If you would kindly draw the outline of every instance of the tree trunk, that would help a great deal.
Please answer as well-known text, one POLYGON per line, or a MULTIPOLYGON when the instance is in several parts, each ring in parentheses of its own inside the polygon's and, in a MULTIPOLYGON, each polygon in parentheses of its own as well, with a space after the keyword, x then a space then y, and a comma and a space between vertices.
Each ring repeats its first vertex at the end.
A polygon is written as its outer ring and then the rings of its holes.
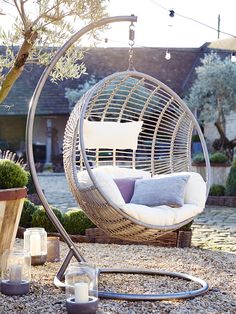
POLYGON ((28 58, 29 54, 32 49, 35 42, 37 38, 37 32, 33 31, 34 30, 29 30, 29 31, 25 33, 24 38, 25 38, 16 57, 14 64, 10 70, 8 71, 0 88, 0 104, 5 100, 12 88, 17 79, 19 78, 24 69, 25 64, 28 58))
POLYGON ((220 151, 224 151, 227 155, 230 161, 234 160, 233 159, 234 149, 235 146, 236 148, 236 138, 232 140, 230 140, 226 137, 225 132, 223 128, 221 123, 218 121, 216 121, 215 124, 216 127, 220 136, 220 139, 216 139, 213 144, 213 148, 220 151))

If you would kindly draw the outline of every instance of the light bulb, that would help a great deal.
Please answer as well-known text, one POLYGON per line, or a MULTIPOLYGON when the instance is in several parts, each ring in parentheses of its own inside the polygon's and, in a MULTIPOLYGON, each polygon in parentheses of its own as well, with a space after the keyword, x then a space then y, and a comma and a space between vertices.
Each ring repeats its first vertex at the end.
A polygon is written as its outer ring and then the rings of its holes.
POLYGON ((236 56, 234 51, 231 55, 231 62, 235 63, 236 61, 236 56))
POLYGON ((166 60, 170 60, 171 58, 171 54, 168 48, 166 51, 165 58, 166 60))

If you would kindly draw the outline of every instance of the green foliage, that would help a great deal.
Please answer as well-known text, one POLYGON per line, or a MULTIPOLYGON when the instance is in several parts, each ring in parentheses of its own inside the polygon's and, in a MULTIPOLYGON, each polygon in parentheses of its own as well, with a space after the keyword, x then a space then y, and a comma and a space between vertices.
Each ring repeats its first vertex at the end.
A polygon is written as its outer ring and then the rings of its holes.
POLYGON ((69 101, 69 104, 72 108, 80 98, 92 87, 97 83, 95 76, 96 75, 91 75, 91 76, 88 81, 86 81, 82 84, 78 84, 78 89, 65 88, 65 99, 66 97, 69 101))
POLYGON ((19 225, 25 228, 27 228, 31 227, 32 220, 32 216, 34 213, 38 208, 36 205, 27 199, 25 199, 23 207, 21 216, 19 225))
POLYGON ((0 159, 0 189, 19 188, 26 186, 28 182, 28 172, 23 169, 20 163, 16 162, 12 160, 4 159, 0 159))
MULTIPOLYGON (((209 155, 210 163, 215 164, 225 164, 229 161, 227 155, 225 153, 221 152, 216 152, 209 155)), ((193 158, 193 162, 196 164, 200 164, 205 163, 205 159, 203 153, 197 153, 193 158)))
POLYGON ((196 154, 193 158, 193 163, 198 164, 200 164, 205 163, 205 159, 203 153, 200 153, 196 154))
POLYGON ((232 163, 232 165, 226 182, 226 186, 225 195, 230 196, 236 196, 236 158, 235 158, 232 163))
POLYGON ((66 212, 64 216, 64 226, 66 230, 69 234, 79 234, 84 235, 87 228, 91 228, 95 226, 89 219, 82 210, 71 210, 67 212, 66 212))
POLYGON ((225 194, 225 187, 223 185, 215 184, 211 186, 209 193, 209 195, 214 196, 224 196, 225 194))
POLYGON ((193 136, 192 134, 192 142, 200 142, 200 139, 198 134, 194 134, 193 136))
POLYGON ((31 174, 29 172, 28 177, 28 181, 27 186, 26 184, 28 194, 31 194, 36 193, 36 188, 35 188, 31 174))
POLYGON ((228 162, 228 158, 226 154, 222 152, 216 152, 210 155, 210 162, 213 163, 217 163, 221 164, 221 163, 223 164, 228 162))
POLYGON ((205 56, 201 61, 202 65, 196 68, 197 77, 192 86, 189 95, 186 100, 191 109, 195 109, 199 110, 200 116, 199 118, 205 121, 216 121, 223 115, 236 108, 236 104, 235 100, 236 96, 236 65, 228 58, 222 60, 216 53, 212 53, 205 56))
MULTIPOLYGON (((32 227, 39 227, 46 228, 44 229, 48 232, 54 232, 58 231, 56 229, 48 217, 44 208, 42 207, 44 206, 38 206, 37 210, 33 213, 32 218, 32 227)), ((57 217, 62 224, 63 222, 63 216, 60 210, 54 207, 51 207, 54 213, 57 217)))
MULTIPOLYGON (((2 14, 9 14, 14 18, 14 22, 8 30, 4 27, 0 27, 0 35, 1 45, 5 47, 5 51, 0 54, 0 101, 4 100, 9 91, 5 89, 11 88, 17 78, 21 74, 23 67, 26 63, 32 64, 36 63, 40 65, 45 66, 49 64, 59 47, 73 34, 78 30, 78 26, 84 23, 88 24, 98 20, 105 16, 105 12, 104 0, 53 0, 49 1, 45 0, 33 1, 32 5, 29 5, 28 1, 12 1, 7 1, 5 6, 2 10, 2 14), (22 58, 16 62, 21 62, 21 66, 17 67, 13 67, 15 62, 22 47, 24 48, 22 58), (16 69, 20 67, 20 72, 15 76, 16 69), (45 47, 50 47, 50 49, 45 49, 45 47), (14 68, 14 72, 10 71, 14 68), (12 75, 8 76, 9 72, 12 75)), ((52 82, 60 81, 64 78, 79 78, 81 74, 86 73, 86 68, 82 60, 84 56, 85 48, 82 48, 75 44, 62 56, 50 73, 52 82)), ((89 38, 92 46, 97 41, 99 29, 94 30, 90 34, 89 38)))

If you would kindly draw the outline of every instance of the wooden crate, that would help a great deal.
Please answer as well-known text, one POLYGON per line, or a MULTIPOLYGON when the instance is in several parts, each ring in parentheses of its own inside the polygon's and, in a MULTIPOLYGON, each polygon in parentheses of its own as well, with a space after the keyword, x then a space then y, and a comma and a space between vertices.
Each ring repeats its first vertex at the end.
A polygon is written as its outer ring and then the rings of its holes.
POLYGON ((159 237, 154 241, 144 242, 146 243, 140 242, 138 242, 121 240, 117 238, 108 236, 106 233, 101 230, 97 228, 91 228, 86 230, 86 236, 89 240, 89 242, 97 243, 101 243, 126 244, 139 244, 137 245, 144 244, 157 246, 168 247, 190 247, 191 245, 192 231, 180 231, 182 230, 173 231, 167 234, 163 235, 159 237))

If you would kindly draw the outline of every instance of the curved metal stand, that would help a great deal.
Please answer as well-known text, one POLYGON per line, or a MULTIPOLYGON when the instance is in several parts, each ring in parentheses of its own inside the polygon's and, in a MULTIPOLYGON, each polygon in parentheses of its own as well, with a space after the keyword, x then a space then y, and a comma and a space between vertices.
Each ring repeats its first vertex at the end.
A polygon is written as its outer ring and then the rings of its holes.
POLYGON ((131 274, 137 274, 154 275, 165 276, 182 279, 189 281, 192 281, 201 285, 202 287, 198 289, 174 293, 152 294, 127 294, 119 293, 107 292, 99 291, 99 297, 107 299, 113 299, 135 301, 140 300, 149 301, 162 300, 181 299, 192 298, 203 294, 207 292, 209 288, 208 284, 203 280, 184 273, 173 272, 158 270, 150 270, 142 269, 144 270, 130 269, 99 269, 99 275, 102 273, 107 273, 112 274, 110 273, 131 274))
MULTIPOLYGON (((65 271, 73 256, 80 262, 85 260, 63 227, 50 207, 40 185, 37 175, 34 161, 32 140, 33 136, 33 128, 36 109, 39 98, 46 81, 51 71, 57 62, 72 45, 81 37, 88 32, 94 29, 110 23, 127 21, 132 22, 137 22, 137 17, 132 15, 130 16, 121 16, 105 18, 96 22, 90 24, 83 28, 71 37, 58 51, 55 55, 50 64, 44 71, 36 87, 30 103, 26 127, 26 141, 27 145, 26 150, 28 162, 31 173, 37 192, 49 218, 69 247, 69 251, 54 280, 55 285, 59 287, 64 287, 63 280, 65 271)), ((206 282, 200 279, 185 274, 162 271, 140 270, 100 269, 98 274, 107 273, 132 273, 136 274, 163 275, 189 280, 199 283, 202 287, 201 289, 171 294, 155 294, 151 295, 137 294, 123 294, 107 292, 99 292, 99 296, 103 298, 121 299, 128 300, 159 300, 176 299, 191 298, 207 292, 208 286, 206 282)))
MULTIPOLYGON (((149 294, 140 294, 118 293, 102 291, 99 291, 98 296, 105 299, 125 300, 132 301, 152 301, 163 300, 184 299, 191 298, 202 295, 208 291, 209 287, 207 283, 203 280, 199 278, 186 274, 177 272, 173 272, 158 270, 134 269, 112 269, 102 268, 98 270, 99 277, 102 273, 111 274, 135 274, 148 275, 155 276, 153 275, 166 276, 181 279, 194 282, 202 286, 201 288, 194 290, 190 290, 173 293, 149 294)), ((56 275, 54 279, 54 284, 58 287, 64 288, 64 285, 56 275)))

